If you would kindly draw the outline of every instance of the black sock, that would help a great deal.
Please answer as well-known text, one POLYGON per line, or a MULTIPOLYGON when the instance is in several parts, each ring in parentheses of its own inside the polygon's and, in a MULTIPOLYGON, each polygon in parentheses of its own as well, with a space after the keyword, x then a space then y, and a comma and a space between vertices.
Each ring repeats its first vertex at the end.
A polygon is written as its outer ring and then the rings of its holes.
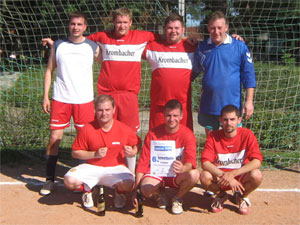
POLYGON ((46 180, 50 180, 54 182, 55 178, 56 167, 58 156, 51 155, 47 155, 46 158, 46 180))

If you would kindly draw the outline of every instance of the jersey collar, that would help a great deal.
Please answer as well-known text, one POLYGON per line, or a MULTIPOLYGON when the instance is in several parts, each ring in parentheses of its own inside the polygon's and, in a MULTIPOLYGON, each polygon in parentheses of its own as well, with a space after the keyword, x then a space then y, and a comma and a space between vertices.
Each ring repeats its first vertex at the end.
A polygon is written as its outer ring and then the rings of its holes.
MULTIPOLYGON (((231 44, 232 42, 232 37, 226 33, 226 38, 224 42, 221 44, 231 44)), ((215 44, 211 41, 213 40, 209 37, 207 41, 207 44, 215 44)))

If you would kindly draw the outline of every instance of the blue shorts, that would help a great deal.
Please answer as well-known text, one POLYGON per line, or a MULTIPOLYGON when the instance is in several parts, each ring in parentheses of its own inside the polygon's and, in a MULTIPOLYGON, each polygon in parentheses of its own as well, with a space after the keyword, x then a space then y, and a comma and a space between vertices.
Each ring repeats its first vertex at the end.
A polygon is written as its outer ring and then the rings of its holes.
MULTIPOLYGON (((205 128, 211 131, 218 130, 222 125, 219 120, 219 117, 221 117, 217 115, 201 114, 199 112, 198 117, 198 123, 205 128)), ((238 127, 242 127, 242 123, 240 123, 239 122, 238 127)))

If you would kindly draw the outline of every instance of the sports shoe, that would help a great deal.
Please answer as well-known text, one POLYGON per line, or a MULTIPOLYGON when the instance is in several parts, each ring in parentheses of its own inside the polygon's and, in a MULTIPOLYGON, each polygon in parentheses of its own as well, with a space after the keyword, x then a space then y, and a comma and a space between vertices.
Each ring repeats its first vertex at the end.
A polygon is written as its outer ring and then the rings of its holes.
POLYGON ((44 196, 51 194, 51 193, 54 188, 54 182, 50 180, 47 180, 43 186, 40 191, 40 194, 44 196))
POLYGON ((214 195, 214 192, 213 192, 206 190, 205 189, 204 195, 210 197, 214 195))
POLYGON ((251 204, 249 198, 245 198, 241 197, 240 199, 239 208, 239 213, 243 215, 248 215, 250 211, 251 204))
POLYGON ((228 199, 228 196, 226 192, 225 192, 220 196, 216 196, 211 205, 212 212, 217 213, 217 212, 221 212, 223 210, 223 206, 224 202, 228 199))
POLYGON ((94 206, 93 198, 92 196, 92 192, 84 192, 82 196, 83 207, 84 206, 86 208, 90 208, 94 206))
POLYGON ((124 194, 118 194, 116 191, 115 193, 114 204, 115 208, 120 209, 125 207, 126 203, 126 195, 124 194))
POLYGON ((173 214, 178 215, 183 213, 183 209, 182 205, 183 203, 182 199, 179 199, 174 197, 172 200, 172 209, 171 209, 173 214))
POLYGON ((162 192, 158 195, 157 195, 156 199, 158 208, 162 209, 166 209, 166 208, 168 205, 168 199, 165 193, 166 192, 162 192))

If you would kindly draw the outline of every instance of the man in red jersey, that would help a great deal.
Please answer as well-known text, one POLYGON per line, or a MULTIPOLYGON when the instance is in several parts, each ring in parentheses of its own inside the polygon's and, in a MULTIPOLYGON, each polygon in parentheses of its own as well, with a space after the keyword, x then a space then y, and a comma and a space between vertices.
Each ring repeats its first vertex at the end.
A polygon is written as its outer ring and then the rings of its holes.
POLYGON ((138 98, 137 94, 139 93, 141 84, 141 57, 147 43, 159 38, 159 35, 154 35, 152 32, 136 30, 130 30, 132 23, 132 13, 126 8, 119 8, 113 12, 113 18, 114 30, 110 31, 97 32, 87 37, 100 45, 102 52, 103 60, 97 86, 98 90, 98 94, 109 94, 116 100, 116 111, 114 117, 115 118, 131 127, 134 131, 138 131, 140 126, 138 104, 138 98))
POLYGON ((239 204, 239 213, 246 215, 249 213, 250 207, 250 202, 247 196, 258 187, 262 181, 262 175, 259 169, 263 158, 255 135, 248 129, 242 127, 238 128, 238 125, 242 120, 239 109, 233 105, 228 105, 222 108, 220 122, 222 123, 223 129, 214 131, 209 134, 203 151, 201 156, 202 168, 203 170, 200 175, 201 184, 208 190, 214 192, 216 196, 211 206, 213 212, 218 212, 222 211, 224 202, 229 198, 225 190, 231 190, 235 195, 236 203, 239 204))
MULTIPOLYGON (((199 172, 196 168, 196 139, 192 131, 189 128, 179 123, 183 116, 182 113, 182 104, 177 100, 173 99, 168 101, 165 105, 164 111, 165 123, 153 129, 147 134, 141 154, 138 163, 136 171, 136 179, 135 188, 140 188, 143 195, 145 198, 155 197, 159 208, 166 208, 168 204, 168 200, 163 190, 165 186, 176 188, 178 191, 172 199, 172 214, 180 214, 183 212, 182 203, 183 203, 182 198, 190 189, 192 189, 199 179, 199 172), (153 161, 151 154, 151 150, 154 141, 164 141, 175 142, 176 154, 176 160, 172 163, 171 170, 175 173, 175 177, 164 177, 158 176, 151 172, 151 161, 153 161)), ((136 196, 134 193, 133 198, 133 205, 137 204, 136 196)))
POLYGON ((86 124, 78 134, 72 146, 72 156, 77 159, 85 160, 86 162, 69 170, 65 176, 64 183, 67 188, 73 190, 79 190, 84 191, 82 198, 84 207, 88 208, 93 207, 93 202, 91 190, 97 185, 103 185, 116 189, 115 194, 114 204, 116 208, 123 208, 126 204, 126 198, 125 193, 132 190, 134 183, 134 175, 126 166, 125 156, 130 157, 136 155, 137 151, 138 138, 135 132, 126 125, 113 118, 115 107, 114 99, 108 95, 99 95, 95 101, 95 109, 96 119, 90 123, 86 124))
POLYGON ((150 93, 151 99, 149 129, 151 129, 163 123, 164 123, 164 106, 168 100, 173 99, 179 100, 183 107, 183 119, 179 122, 193 130, 193 123, 191 105, 191 80, 192 64, 194 56, 194 52, 197 46, 193 45, 182 39, 185 30, 182 16, 176 14, 172 14, 166 18, 164 28, 164 34, 165 38, 164 40, 154 41, 148 44, 143 54, 143 57, 150 62, 152 71, 152 77, 150 93))

